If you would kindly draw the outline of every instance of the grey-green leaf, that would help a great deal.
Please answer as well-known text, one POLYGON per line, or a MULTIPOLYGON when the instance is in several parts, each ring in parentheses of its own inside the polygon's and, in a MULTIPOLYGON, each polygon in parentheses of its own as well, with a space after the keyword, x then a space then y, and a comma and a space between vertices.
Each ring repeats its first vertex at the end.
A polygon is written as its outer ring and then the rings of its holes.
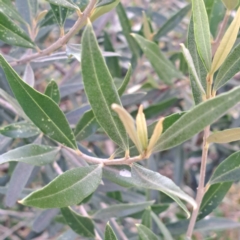
POLYGON ((175 14, 168 19, 161 27, 156 33, 154 36, 154 40, 158 40, 163 36, 164 36, 169 32, 175 28, 181 21, 189 11, 191 8, 191 4, 188 4, 188 5, 183 8, 182 8, 175 14))
POLYGON ((211 41, 209 25, 208 18, 204 2, 203 0, 192 0, 193 21, 194 25, 194 31, 195 39, 198 51, 199 54, 207 70, 209 71, 211 67, 212 58, 211 45, 211 41))
POLYGON ((1 128, 0 129, 0 134, 1 134, 8 137, 15 138, 28 138, 40 134, 40 132, 38 128, 34 125, 32 123, 25 121, 21 121, 23 122, 19 122, 8 125, 1 128))
POLYGON ((153 201, 147 201, 149 202, 137 203, 119 204, 109 206, 109 207, 98 210, 92 217, 95 219, 105 219, 116 218, 125 217, 130 215, 141 211, 145 209, 146 207, 150 206, 155 202, 153 201))
POLYGON ((5 73, 7 79, 15 96, 25 113, 31 120, 40 130, 51 138, 71 148, 75 149, 77 148, 76 143, 73 132, 70 128, 65 116, 58 106, 53 100, 46 96, 35 90, 23 81, 8 63, 0 54, 0 63, 5 73))
POLYGON ((211 124, 225 113, 240 101, 240 87, 237 87, 232 90, 226 93, 220 95, 214 98, 204 102, 196 106, 186 113, 165 132, 161 136, 156 145, 153 151, 160 151, 168 149, 178 145, 189 139, 196 134, 203 130, 207 126, 211 124))
POLYGON ((53 147, 41 145, 31 144, 29 144, 9 151, 8 152, 1 155, 0 156, 0 164, 13 161, 19 162, 23 162, 29 164, 37 166, 40 166, 48 164, 53 162, 54 161, 57 154, 60 150, 60 148, 58 147, 53 147))
POLYGON ((217 90, 225 84, 227 83, 227 81, 231 79, 236 74, 240 71, 240 44, 238 44, 234 49, 228 56, 221 67, 220 68, 215 79, 214 84, 214 89, 217 90))
MULTIPOLYGON (((130 49, 132 53, 133 60, 136 62, 136 60, 139 56, 139 48, 136 44, 132 36, 130 35, 132 31, 131 29, 131 25, 124 8, 122 4, 121 5, 121 1, 116 8, 116 11, 118 15, 119 21, 120 21, 123 33, 128 43, 130 49)), ((133 65, 134 67, 134 64, 133 65)))
POLYGON ((118 90, 118 92, 119 96, 122 96, 126 89, 131 78, 132 70, 132 66, 130 65, 128 70, 125 76, 123 81, 118 90))
MULTIPOLYGON (((121 77, 121 68, 119 64, 119 61, 118 57, 109 57, 105 59, 110 72, 113 78, 115 77, 117 78, 121 77)), ((108 34, 109 33, 104 32, 104 50, 110 52, 115 52, 115 51, 113 47, 112 43, 108 34)))
POLYGON ((69 10, 70 9, 59 5, 50 4, 52 11, 56 20, 60 27, 63 27, 68 13, 69 10))
POLYGON ((237 152, 236 152, 231 155, 218 165, 218 166, 215 170, 210 180, 210 184, 220 183, 225 182, 231 181, 231 182, 240 180, 240 164, 239 166, 240 160, 240 151, 239 151, 237 152))
POLYGON ((86 93, 94 114, 98 122, 112 140, 122 148, 124 149, 128 149, 128 140, 126 132, 124 127, 121 121, 116 113, 111 109, 111 105, 114 103, 121 105, 121 102, 115 86, 112 79, 110 72, 109 72, 96 40, 91 24, 88 24, 85 29, 83 34, 82 41, 82 70, 83 80, 85 88, 86 93))
POLYGON ((104 240, 118 240, 114 232, 109 223, 110 222, 108 222, 105 229, 104 240))
POLYGON ((188 195, 181 190, 172 180, 158 173, 145 168, 138 164, 133 164, 132 167, 132 177, 136 182, 137 185, 144 188, 158 190, 164 193, 170 197, 175 201, 179 198, 184 200, 191 204, 194 208, 196 207, 196 203, 193 198, 188 195))
POLYGON ((24 47, 29 48, 34 48, 34 44, 28 35, 9 18, 3 13, 1 9, 0 10, 0 40, 1 40, 6 43, 11 45, 24 47))
POLYGON ((220 183, 214 184, 209 187, 207 191, 204 195, 200 208, 199 212, 198 219, 199 220, 203 218, 209 214, 220 204, 230 188, 232 184, 232 182, 224 182, 220 183))
POLYGON ((82 216, 78 214, 69 207, 65 207, 67 208, 61 208, 61 212, 67 224, 68 225, 70 226, 72 230, 81 236, 85 237, 94 238, 95 236, 94 229, 94 225, 91 219, 87 217, 82 216))
MULTIPOLYGON (((198 53, 196 44, 195 40, 194 31, 193 20, 193 16, 190 21, 188 32, 187 46, 192 57, 195 68, 198 76, 200 80, 201 84, 205 90, 206 92, 206 81, 207 71, 198 53)), ((202 95, 200 90, 196 84, 194 77, 190 72, 190 78, 192 91, 193 93, 194 101, 196 105, 202 102, 202 95)))
POLYGON ((45 90, 44 94, 51 98, 52 100, 58 104, 59 104, 60 100, 60 92, 58 86, 56 82, 52 80, 53 81, 49 82, 45 90))
POLYGON ((148 40, 137 34, 132 34, 132 35, 139 45, 149 61, 161 80, 167 84, 171 84, 172 79, 180 76, 180 74, 175 68, 171 62, 167 59, 161 51, 158 45, 154 42, 148 40))
POLYGON ((96 190, 101 181, 102 173, 102 165, 93 165, 92 166, 82 167, 69 170, 60 175, 43 188, 32 193, 22 200, 20 202, 21 204, 40 208, 60 208, 67 207, 72 205, 76 205, 96 190))
POLYGON ((138 235, 140 240, 159 240, 159 238, 147 227, 141 224, 137 224, 136 227, 137 225, 138 235))
POLYGON ((47 0, 48 2, 57 6, 60 6, 71 9, 80 9, 74 4, 73 4, 66 0, 47 0))

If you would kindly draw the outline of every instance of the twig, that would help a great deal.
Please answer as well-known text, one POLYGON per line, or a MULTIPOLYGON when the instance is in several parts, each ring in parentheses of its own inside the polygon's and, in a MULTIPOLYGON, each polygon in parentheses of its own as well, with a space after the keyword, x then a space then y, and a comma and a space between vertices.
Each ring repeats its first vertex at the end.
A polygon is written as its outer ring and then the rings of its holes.
POLYGON ((81 15, 75 23, 73 27, 69 30, 67 34, 60 38, 54 43, 47 48, 39 52, 26 56, 21 59, 14 62, 11 62, 11 65, 14 66, 26 63, 34 59, 51 54, 53 52, 68 42, 71 38, 73 36, 83 27, 87 20, 96 2, 96 0, 91 0, 84 12, 81 15))
POLYGON ((111 218, 110 221, 117 231, 122 240, 128 240, 127 236, 125 234, 122 230, 117 223, 115 219, 111 218))
POLYGON ((205 192, 205 178, 206 170, 207 160, 209 145, 207 142, 207 137, 209 136, 210 130, 210 126, 208 126, 204 129, 203 146, 202 157, 200 173, 200 177, 199 182, 196 199, 197 204, 197 208, 193 210, 193 211, 188 228, 187 233, 186 235, 190 240, 191 238, 196 221, 198 215, 202 200, 203 197, 205 192))
POLYGON ((212 54, 214 57, 214 53, 215 54, 220 43, 222 38, 223 38, 227 24, 230 16, 231 12, 230 10, 226 10, 226 12, 224 18, 222 22, 217 36, 215 40, 212 44, 212 54))
POLYGON ((20 222, 7 231, 2 235, 1 234, 0 240, 4 240, 11 235, 16 231, 22 227, 27 225, 27 222, 20 222))

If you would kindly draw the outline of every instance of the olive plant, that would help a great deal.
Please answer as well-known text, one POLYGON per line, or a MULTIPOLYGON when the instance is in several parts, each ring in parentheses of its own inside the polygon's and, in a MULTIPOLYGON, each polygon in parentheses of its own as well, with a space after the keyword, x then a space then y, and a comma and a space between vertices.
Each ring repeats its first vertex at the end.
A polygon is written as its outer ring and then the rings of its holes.
MULTIPOLYGON (((13 52, 0 54, 1 78, 1 104, 15 115, 14 122, 1 128, 2 142, 14 143, 14 149, 4 150, 0 156, 0 163, 15 167, 6 191, 5 205, 12 207, 18 201, 22 208, 29 207, 44 209, 53 217, 41 215, 49 224, 53 220, 68 225, 71 229, 69 240, 79 236, 90 239, 135 239, 136 233, 130 230, 124 231, 113 218, 135 217, 142 216, 142 223, 135 225, 140 239, 173 239, 172 235, 184 234, 191 240, 194 228, 209 223, 203 219, 219 205, 234 181, 239 181, 239 152, 234 152, 216 167, 210 178, 206 183, 206 171, 209 147, 213 144, 220 144, 240 140, 239 128, 224 129, 212 132, 210 126, 240 102, 240 88, 237 86, 225 92, 219 89, 238 73, 240 61, 240 45, 235 44, 240 26, 240 8, 238 9, 238 0, 209 1, 193 0, 163 23, 160 29, 155 30, 150 14, 147 10, 141 15, 142 27, 140 31, 133 32, 124 7, 119 0, 91 0, 87 1, 49 0, 42 5, 36 1, 22 1, 22 10, 19 1, 0 0, 0 40, 15 47, 16 57, 13 52), (157 161, 161 161, 159 152, 165 153, 191 139, 203 131, 201 166, 195 201, 193 192, 183 190, 170 178, 149 167, 150 159, 156 157, 157 161), (159 113, 176 103, 176 98, 150 105, 141 94, 141 101, 134 102, 135 94, 126 94, 132 79, 136 77, 144 59, 148 60, 155 75, 157 88, 175 89, 178 81, 185 81, 187 71, 192 92, 192 106, 183 111, 167 115, 159 113), (34 79, 35 69, 40 69, 43 62, 47 68, 50 61, 57 69, 60 58, 68 59, 67 65, 74 59, 73 68, 64 80, 68 81, 77 66, 81 66, 81 73, 77 72, 77 81, 73 83, 74 88, 84 90, 89 105, 82 105, 74 114, 78 119, 72 124, 69 116, 74 113, 64 113, 61 103, 64 82, 49 81, 44 91, 36 86, 34 79), (94 30, 94 26, 106 13, 118 16, 126 43, 131 55, 127 57, 128 68, 123 79, 118 85, 116 79, 122 78, 122 68, 118 60, 108 33, 104 31, 104 52, 94 30), (162 40, 188 13, 189 24, 186 42, 179 45, 177 56, 181 62, 188 66, 184 71, 159 46, 162 40), (167 210, 158 198, 155 203, 149 196, 152 190, 159 191, 177 204, 187 219, 178 222, 182 227, 178 233, 171 232, 175 223, 164 224, 158 214, 167 210), (24 188, 34 170, 51 171, 57 174, 46 181, 44 186, 28 189, 24 188), (43 50, 39 34, 43 39, 45 29, 56 24, 59 26, 59 38, 43 50), (226 8, 225 15, 217 32, 213 33, 211 19, 216 19, 211 14, 216 4, 221 4, 222 8, 226 8), (134 196, 144 196, 142 200, 122 201, 120 195, 124 188, 137 189, 134 196), (103 140, 91 139, 97 132, 115 148, 108 156, 102 154, 101 144, 103 140), (100 189, 107 184, 115 187, 114 196, 107 194, 100 189), (76 22, 66 31, 65 22, 72 15, 76 22), (86 142, 96 142, 94 153, 85 148, 86 142), (81 42, 70 44, 70 40, 74 35, 78 39, 80 33, 81 42), (50 10, 43 9, 37 10, 39 5, 46 7, 49 3, 50 10), (109 205, 109 195, 116 201, 109 205), (129 105, 138 106, 132 113, 129 105), (24 66, 24 74, 21 78, 21 66, 24 66), (100 223, 104 223, 105 233, 103 233, 100 223), (123 103, 127 95, 128 104, 123 103), (64 52, 56 51, 64 47, 64 52), (150 117, 162 115, 158 119, 150 117), (28 14, 22 13, 24 7, 28 14), (146 195, 137 193, 146 191, 146 195), (152 221, 158 226, 152 226, 152 221), (16 166, 12 162, 19 162, 16 166), (18 179, 18 174, 23 177, 18 179)), ((38 225, 36 220, 33 231, 41 233, 47 226, 38 225)))

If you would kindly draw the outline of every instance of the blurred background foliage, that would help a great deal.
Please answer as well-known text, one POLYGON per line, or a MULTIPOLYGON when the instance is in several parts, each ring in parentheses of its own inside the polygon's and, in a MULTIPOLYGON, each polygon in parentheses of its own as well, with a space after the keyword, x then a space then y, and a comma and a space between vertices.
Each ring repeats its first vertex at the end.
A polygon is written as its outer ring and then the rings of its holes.
MULTIPOLYGON (((188 69, 178 44, 187 42, 187 35, 191 12, 189 2, 182 0, 155 1, 147 0, 121 0, 122 5, 98 18, 93 24, 98 41, 106 58, 106 62, 117 86, 120 86, 131 62, 133 70, 130 82, 122 98, 123 105, 134 117, 139 104, 143 104, 148 124, 161 117, 190 109, 194 104, 188 77, 188 69), (132 31, 154 41, 175 68, 176 73, 173 77, 173 84, 168 85, 161 74, 163 70, 157 71, 154 67, 154 59, 141 49, 133 37, 129 35, 132 31)), ((35 189, 45 185, 58 175, 51 165, 37 167, 12 162, 0 165, 0 239, 85 239, 80 237, 65 224, 58 209, 40 210, 19 205, 16 201, 35 189)), ((140 223, 148 227, 161 237, 162 229, 150 214, 150 210, 160 216, 161 221, 166 225, 175 239, 184 239, 180 237, 186 230, 186 217, 182 210, 165 195, 157 191, 131 188, 129 183, 117 185, 107 180, 108 175, 121 173, 121 167, 106 167, 104 178, 104 184, 100 185, 96 192, 84 201, 87 210, 93 213, 100 209, 119 204, 136 204, 135 208, 123 206, 116 209, 109 209, 109 215, 101 215, 95 223, 99 233, 103 233, 108 220, 119 239, 124 239, 123 232, 131 239, 138 239, 135 223, 140 223), (138 203, 152 200, 156 201, 150 207, 145 205, 138 207, 138 203), (115 216, 116 221, 111 220, 110 216, 115 216)), ((56 81, 60 92, 60 107, 64 111, 71 126, 75 128, 80 118, 90 109, 81 80, 81 67, 79 63, 80 45, 82 30, 70 40, 67 45, 51 55, 36 59, 29 64, 15 66, 16 71, 30 84, 42 93, 52 80, 56 81)), ((14 0, 15 12, 4 12, 19 26, 28 32, 27 25, 35 36, 35 43, 42 50, 56 41, 60 35, 69 30, 76 20, 77 14, 71 9, 50 5, 48 1, 36 0, 14 0)), ((144 164, 149 168, 170 178, 191 196, 195 196, 201 156, 202 133, 176 148, 152 155, 144 164)), ((205 218, 196 224, 198 231, 194 239, 239 239, 240 233, 238 221, 240 216, 240 186, 238 182, 226 187, 230 189, 220 205, 213 212, 210 218, 205 218)), ((2 90, 13 96, 2 71, 0 68, 0 136, 0 153, 34 142, 48 144, 48 138, 39 139, 28 124, 19 129, 16 125, 19 120, 17 109, 9 103, 9 98, 2 90), (4 126, 14 123, 13 129, 7 130, 4 126)), ((78 137, 80 149, 102 157, 107 157, 115 151, 114 143, 109 140, 94 121, 86 132, 78 137)), ((206 180, 208 180, 216 166, 233 152, 240 150, 238 141, 230 144, 214 145, 210 148, 206 180)), ((226 11, 221 0, 205 0, 210 24, 211 35, 215 38, 226 11)), ((239 105, 212 125, 212 130, 220 130, 232 127, 240 127, 240 110, 239 105)), ((1 52, 10 62, 32 53, 32 49, 27 49, 0 41, 1 52)), ((58 163, 64 171, 74 166, 75 156, 64 150, 57 155, 58 163)), ((237 75, 219 91, 224 92, 239 84, 240 75, 237 75)), ((88 1, 74 0, 83 10, 88 1)), ((4 1, 0 1, 0 14, 4 9, 4 1)))

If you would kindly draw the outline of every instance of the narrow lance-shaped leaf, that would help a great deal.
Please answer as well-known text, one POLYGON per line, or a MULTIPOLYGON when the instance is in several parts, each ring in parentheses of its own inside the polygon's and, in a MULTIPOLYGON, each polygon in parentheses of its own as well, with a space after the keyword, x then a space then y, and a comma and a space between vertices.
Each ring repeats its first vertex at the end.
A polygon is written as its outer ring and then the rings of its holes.
POLYGON ((109 206, 109 207, 98 210, 92 217, 92 218, 97 219, 109 219, 115 217, 113 218, 125 217, 135 213, 139 212, 143 210, 147 207, 152 205, 154 201, 149 201, 147 202, 137 203, 119 204, 109 206))
POLYGON ((60 6, 71 9, 77 9, 77 10, 79 9, 78 6, 77 6, 74 4, 73 4, 66 0, 47 0, 48 2, 57 6, 60 6))
POLYGON ((58 104, 59 104, 60 100, 60 92, 58 86, 56 82, 52 80, 53 81, 49 82, 45 90, 44 94, 48 96, 55 102, 58 104))
POLYGON ((105 229, 104 240, 118 240, 114 232, 109 223, 110 222, 108 222, 105 229))
POLYGON ((116 113, 111 109, 111 105, 114 103, 121 105, 121 102, 110 73, 103 58, 95 37, 91 24, 88 24, 84 31, 82 39, 82 43, 83 47, 82 52, 82 71, 85 90, 95 116, 98 122, 112 140, 116 142, 120 147, 124 149, 128 149, 128 140, 126 132, 122 123, 116 113))
MULTIPOLYGON (((178 198, 182 199, 188 202, 195 208, 197 207, 196 203, 193 198, 188 195, 181 190, 172 180, 156 172, 154 172, 145 168, 140 165, 136 164, 133 164, 132 169, 132 177, 140 187, 144 187, 145 188, 158 190, 164 193, 178 203, 178 198)), ((189 215, 188 210, 187 213, 189 215)))
POLYGON ((215 132, 211 134, 210 135, 207 139, 207 142, 210 143, 227 143, 240 140, 240 128, 231 128, 233 129, 222 130, 224 131, 215 132))
POLYGON ((161 27, 156 33, 154 36, 154 40, 158 40, 163 36, 164 36, 169 32, 175 28, 182 20, 184 18, 191 8, 191 4, 188 4, 188 5, 183 8, 182 8, 175 14, 168 19, 161 27))
POLYGON ((90 238, 94 238, 95 236, 94 229, 94 225, 91 219, 87 217, 82 216, 78 214, 70 208, 68 207, 64 208, 61 208, 61 212, 67 224, 68 225, 70 226, 72 230, 81 236, 90 238))
POLYGON ((1 40, 6 43, 11 45, 24 47, 29 48, 34 48, 34 44, 27 34, 24 31, 2 12, 4 10, 0 9, 0 40, 1 40))
POLYGON ((194 31, 195 39, 198 51, 199 54, 207 70, 209 71, 211 67, 212 52, 211 51, 211 42, 209 25, 208 18, 204 2, 203 0, 192 0, 193 21, 194 23, 194 31))
POLYGON ((144 37, 149 40, 151 40, 152 36, 152 34, 149 24, 148 19, 145 12, 143 10, 142 16, 143 14, 143 29, 144 37))
POLYGON ((196 106, 186 113, 177 121, 164 133, 163 133, 158 141, 157 145, 155 146, 154 151, 160 151, 171 148, 180 144, 189 139, 193 136, 201 131, 207 126, 211 124, 215 121, 240 101, 240 88, 236 86, 236 88, 226 93, 220 95, 214 98, 200 104, 196 106))
POLYGON ((206 94, 200 81, 197 73, 195 68, 193 60, 189 51, 184 45, 185 44, 180 44, 181 48, 182 46, 182 51, 189 68, 189 70, 191 73, 195 81, 195 86, 196 84, 198 88, 202 95, 203 97, 206 94))
POLYGON ((73 132, 72 132, 66 119, 63 113, 54 101, 48 97, 42 94, 35 90, 23 81, 12 68, 0 54, 0 63, 5 73, 7 79, 15 96, 25 113, 31 120, 40 130, 51 138, 71 148, 75 149, 77 148, 76 143, 73 132))
POLYGON ((132 66, 130 65, 127 72, 121 85, 118 90, 119 97, 120 96, 122 96, 126 89, 131 78, 132 72, 132 66))
POLYGON ((68 13, 69 9, 65 7, 60 6, 58 5, 50 4, 52 11, 57 22, 61 28, 63 27, 68 13))
POLYGON ((147 227, 141 224, 137 224, 136 227, 137 225, 138 235, 140 240, 159 240, 159 238, 147 227))
MULTIPOLYGON (((206 81, 207 71, 198 53, 196 43, 194 34, 194 30, 193 17, 191 17, 188 32, 187 46, 191 55, 197 74, 203 87, 206 92, 206 81)), ((194 76, 193 76, 190 71, 190 75, 189 77, 191 82, 191 86, 195 104, 197 105, 198 104, 203 101, 202 96, 202 94, 197 84, 196 83, 194 76)))
MULTIPOLYGON (((119 64, 119 60, 118 57, 109 57, 105 59, 110 72, 113 78, 115 77, 117 78, 121 77, 121 68, 119 64)), ((112 44, 110 37, 107 32, 104 32, 104 50, 110 52, 115 52, 115 51, 112 44)))
POLYGON ((120 1, 121 0, 109 0, 107 1, 99 1, 99 3, 97 3, 94 9, 91 14, 90 18, 91 22, 95 21, 97 18, 106 13, 110 11, 117 6, 120 1))
POLYGON ((19 122, 8 125, 1 128, 0 129, 0 134, 1 134, 8 137, 15 138, 28 138, 40 134, 40 132, 38 128, 34 125, 32 123, 25 121, 21 121, 23 122, 19 122))
POLYGON ((211 185, 208 189, 206 193, 204 195, 200 208, 199 212, 198 219, 199 220, 203 218, 209 214, 220 204, 230 188, 232 184, 232 182, 222 182, 224 183, 219 183, 211 185))
POLYGON ((210 73, 213 74, 216 72, 226 59, 232 48, 236 40, 238 33, 240 25, 240 8, 239 8, 236 15, 233 20, 222 39, 214 56, 210 73))
POLYGON ((54 161, 57 154, 60 150, 60 148, 58 147, 53 147, 41 145, 31 144, 29 144, 24 146, 11 150, 4 154, 0 155, 0 164, 13 161, 19 162, 23 162, 29 164, 35 165, 36 166, 40 166, 45 165, 54 161))
POLYGON ((171 79, 180 75, 172 64, 164 55, 161 51, 157 44, 148 40, 137 34, 131 34, 137 42, 150 62, 156 72, 161 80, 167 84, 171 84, 171 79))
POLYGON ((80 202, 96 190, 101 181, 102 173, 102 165, 91 165, 93 166, 82 167, 69 170, 60 175, 43 188, 36 191, 32 193, 25 198, 18 202, 24 205, 36 207, 41 208, 61 208, 66 207, 77 204, 80 202))
POLYGON ((227 81, 231 79, 236 74, 240 71, 240 44, 238 44, 228 56, 220 68, 214 81, 214 85, 213 87, 215 91, 217 90, 225 84, 227 83, 227 81))
POLYGON ((227 8, 230 10, 231 10, 235 9, 238 5, 239 4, 239 0, 222 0, 222 1, 226 7, 227 8))
POLYGON ((225 182, 232 181, 230 182, 239 181, 240 179, 240 164, 239 166, 240 158, 240 152, 238 151, 231 155, 218 165, 218 166, 215 170, 210 180, 210 184, 220 183, 225 182))
POLYGON ((118 15, 120 23, 121 23, 123 33, 128 43, 130 49, 132 53, 133 67, 135 66, 136 61, 140 54, 139 53, 139 48, 136 44, 135 41, 131 35, 130 35, 132 31, 131 29, 131 25, 124 8, 122 4, 121 5, 121 1, 116 8, 116 11, 118 15))

